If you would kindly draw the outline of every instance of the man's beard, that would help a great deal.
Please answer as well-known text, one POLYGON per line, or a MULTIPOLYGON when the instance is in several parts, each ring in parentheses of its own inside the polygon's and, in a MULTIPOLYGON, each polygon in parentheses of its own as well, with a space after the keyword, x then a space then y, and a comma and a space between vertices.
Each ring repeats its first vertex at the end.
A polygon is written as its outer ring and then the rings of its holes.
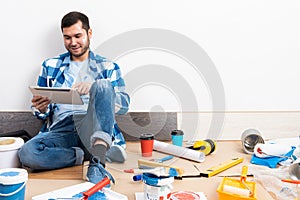
POLYGON ((69 51, 72 56, 76 57, 80 57, 86 53, 89 48, 89 46, 85 46, 87 47, 84 47, 83 51, 81 53, 77 54, 73 54, 71 53, 73 52, 69 51))
POLYGON ((88 50, 90 45, 90 41, 89 38, 88 38, 86 43, 84 47, 82 52, 78 54, 72 54, 72 53, 69 49, 69 51, 72 57, 73 56, 77 58, 80 57, 85 54, 88 50))

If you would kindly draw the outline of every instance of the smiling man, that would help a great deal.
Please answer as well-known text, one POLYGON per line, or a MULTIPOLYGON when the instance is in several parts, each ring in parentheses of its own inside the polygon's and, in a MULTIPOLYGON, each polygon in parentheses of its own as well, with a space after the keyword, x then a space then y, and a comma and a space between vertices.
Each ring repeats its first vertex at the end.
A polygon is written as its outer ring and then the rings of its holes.
POLYGON ((113 178, 105 168, 105 161, 114 162, 124 162, 126 158, 125 145, 125 140, 116 123, 115 118, 115 114, 125 114, 128 110, 130 100, 128 95, 125 91, 125 85, 124 80, 121 75, 121 71, 118 65, 101 56, 97 55, 90 50, 90 41, 92 37, 92 30, 90 27, 88 18, 85 14, 78 12, 70 12, 63 17, 61 21, 61 29, 63 36, 64 44, 67 52, 51 59, 47 59, 43 62, 41 72, 38 78, 37 85, 43 87, 70 88, 76 89, 81 96, 85 105, 61 104, 57 104, 51 103, 51 99, 41 96, 34 96, 32 99, 32 105, 33 113, 40 119, 44 120, 45 124, 39 134, 27 142, 23 146, 19 151, 20 160, 24 167, 27 167, 33 170, 44 170, 61 168, 70 166, 79 165, 86 159, 90 160, 87 176, 88 180, 94 183, 101 181, 107 175, 113 182, 113 178))

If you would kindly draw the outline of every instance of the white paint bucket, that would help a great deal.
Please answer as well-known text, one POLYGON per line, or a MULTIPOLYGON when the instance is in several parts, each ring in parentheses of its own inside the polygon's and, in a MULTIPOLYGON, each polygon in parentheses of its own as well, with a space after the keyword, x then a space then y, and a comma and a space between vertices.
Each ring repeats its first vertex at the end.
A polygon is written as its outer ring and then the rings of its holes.
POLYGON ((144 183, 144 199, 147 200, 165 200, 169 199, 171 192, 172 188, 173 188, 171 184, 174 182, 174 177, 159 177, 153 174, 149 173, 143 173, 142 178, 142 179, 144 183))
POLYGON ((18 151, 24 143, 24 141, 22 138, 16 137, 0 137, 0 169, 7 168, 15 168, 20 167, 20 163, 18 155, 18 151))

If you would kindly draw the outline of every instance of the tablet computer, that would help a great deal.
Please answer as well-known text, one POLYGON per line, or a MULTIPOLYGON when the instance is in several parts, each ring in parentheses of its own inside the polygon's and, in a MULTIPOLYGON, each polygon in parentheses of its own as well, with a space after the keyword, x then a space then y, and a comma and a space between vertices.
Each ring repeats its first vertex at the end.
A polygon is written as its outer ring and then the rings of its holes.
POLYGON ((29 88, 33 96, 43 96, 47 97, 52 100, 51 101, 52 103, 65 104, 72 104, 83 105, 83 102, 81 98, 79 93, 74 89, 68 88, 61 88, 45 87, 33 86, 29 86, 29 88))

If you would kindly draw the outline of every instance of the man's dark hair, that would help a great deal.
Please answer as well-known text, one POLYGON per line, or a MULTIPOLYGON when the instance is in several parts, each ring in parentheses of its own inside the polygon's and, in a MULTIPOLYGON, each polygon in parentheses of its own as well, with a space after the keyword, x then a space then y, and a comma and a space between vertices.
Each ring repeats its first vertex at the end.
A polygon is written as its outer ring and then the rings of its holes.
POLYGON ((83 22, 82 23, 82 28, 86 30, 87 33, 90 28, 89 24, 89 20, 88 18, 85 14, 75 11, 74 11, 67 14, 62 18, 61 23, 61 29, 63 32, 63 28, 68 27, 69 27, 75 24, 79 21, 83 22))

